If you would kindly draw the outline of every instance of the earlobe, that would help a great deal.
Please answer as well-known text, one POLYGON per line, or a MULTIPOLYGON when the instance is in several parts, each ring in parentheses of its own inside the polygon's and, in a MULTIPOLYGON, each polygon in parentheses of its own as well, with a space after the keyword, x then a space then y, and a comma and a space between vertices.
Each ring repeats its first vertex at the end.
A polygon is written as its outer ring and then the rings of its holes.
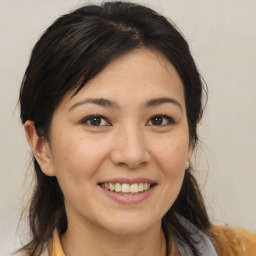
POLYGON ((191 159, 194 147, 194 142, 191 142, 189 146, 187 157, 186 164, 185 165, 185 169, 188 169, 190 166, 190 159, 191 159))
POLYGON ((48 176, 55 176, 54 167, 53 169, 51 153, 48 141, 43 137, 39 136, 37 132, 33 121, 27 120, 24 125, 26 136, 28 143, 29 144, 34 156, 40 167, 43 173, 48 176))

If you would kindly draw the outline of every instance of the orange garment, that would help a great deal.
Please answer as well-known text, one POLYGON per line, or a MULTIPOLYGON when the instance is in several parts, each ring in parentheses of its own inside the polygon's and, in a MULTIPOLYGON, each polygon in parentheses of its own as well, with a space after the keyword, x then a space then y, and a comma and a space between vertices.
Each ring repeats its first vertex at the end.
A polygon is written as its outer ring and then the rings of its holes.
MULTIPOLYGON (((227 226, 213 226, 212 230, 216 237, 216 239, 212 239, 212 242, 218 255, 221 256, 256 256, 256 232, 251 232, 241 228, 234 228, 227 226)), ((53 237, 48 246, 49 256, 65 256, 61 244, 58 232, 55 229, 53 237)), ((178 256, 178 250, 173 239, 172 241, 171 239, 170 244, 171 251, 170 252, 170 256, 178 256)))
POLYGON ((49 244, 48 249, 49 252, 49 256, 65 256, 65 255, 62 248, 59 235, 57 229, 55 229, 53 235, 53 237, 49 244))
POLYGON ((212 230, 218 240, 217 241, 212 241, 213 244, 218 255, 222 256, 256 256, 256 232, 251 232, 241 228, 234 228, 227 226, 213 226, 212 230))

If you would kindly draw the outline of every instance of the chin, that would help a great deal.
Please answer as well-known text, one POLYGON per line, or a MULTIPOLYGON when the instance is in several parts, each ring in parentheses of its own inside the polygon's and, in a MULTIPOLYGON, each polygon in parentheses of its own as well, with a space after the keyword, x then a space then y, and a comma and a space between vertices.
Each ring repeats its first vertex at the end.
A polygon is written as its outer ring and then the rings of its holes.
POLYGON ((149 230, 152 228, 154 228, 159 224, 161 227, 161 220, 155 221, 157 220, 149 218, 146 216, 122 216, 118 217, 113 217, 111 223, 107 223, 109 224, 105 227, 110 231, 117 234, 124 235, 133 235, 140 234, 149 230))

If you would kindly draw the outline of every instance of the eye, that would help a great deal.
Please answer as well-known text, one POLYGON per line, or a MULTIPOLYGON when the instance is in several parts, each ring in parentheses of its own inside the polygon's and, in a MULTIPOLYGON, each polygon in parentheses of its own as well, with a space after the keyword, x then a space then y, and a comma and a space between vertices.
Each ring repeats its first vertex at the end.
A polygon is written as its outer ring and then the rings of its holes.
POLYGON ((174 122, 172 118, 168 116, 164 115, 155 115, 157 116, 153 116, 147 123, 147 125, 159 126, 163 126, 171 124, 175 123, 174 122))
POLYGON ((109 126, 110 124, 103 116, 99 115, 91 115, 89 116, 88 116, 82 120, 82 123, 90 126, 109 126))

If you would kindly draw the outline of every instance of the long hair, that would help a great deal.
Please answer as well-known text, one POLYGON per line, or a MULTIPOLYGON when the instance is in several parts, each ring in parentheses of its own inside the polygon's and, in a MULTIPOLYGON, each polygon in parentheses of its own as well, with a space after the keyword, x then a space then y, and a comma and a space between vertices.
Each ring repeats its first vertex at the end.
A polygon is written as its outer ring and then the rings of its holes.
MULTIPOLYGON (((38 135, 47 138, 52 116, 60 101, 68 92, 73 91, 77 93, 94 77, 115 58, 136 48, 147 48, 159 51, 174 65, 182 81, 184 87, 186 108, 189 130, 190 140, 196 142, 198 138, 196 127, 202 116, 203 111, 202 102, 202 96, 204 89, 203 82, 192 57, 187 42, 175 26, 164 17, 147 7, 133 3, 121 2, 107 2, 100 5, 90 5, 82 7, 57 19, 43 34, 34 47, 22 83, 20 93, 20 115, 23 123, 30 119, 34 122, 38 135)), ((37 161, 33 158, 35 172, 36 176, 34 192, 29 207, 29 214, 30 228, 32 235, 30 242, 20 250, 32 256, 40 255, 44 244, 51 238, 53 231, 57 226, 59 233, 64 233, 67 228, 67 221, 63 195, 56 178, 46 176, 41 170, 37 161)), ((190 170, 186 170, 184 179, 180 193, 174 204, 164 216, 162 221, 162 225, 167 241, 173 229, 190 248, 194 255, 199 255, 194 245, 190 233, 181 224, 177 216, 181 215, 201 230, 207 233, 211 227, 199 188, 190 170)))

